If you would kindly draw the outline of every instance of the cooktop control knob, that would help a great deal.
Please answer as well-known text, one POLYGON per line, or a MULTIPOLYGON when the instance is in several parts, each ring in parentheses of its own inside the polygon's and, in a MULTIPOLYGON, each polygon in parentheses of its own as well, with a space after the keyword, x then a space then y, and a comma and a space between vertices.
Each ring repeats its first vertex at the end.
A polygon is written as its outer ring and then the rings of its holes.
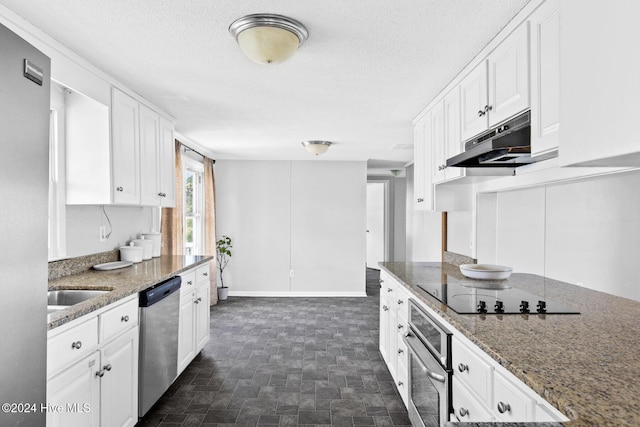
POLYGON ((537 312, 540 313, 546 313, 546 302, 541 300, 539 300, 537 306, 537 312))
POLYGON ((477 311, 480 313, 487 313, 486 302, 484 301, 479 301, 479 303, 477 306, 477 311))
POLYGON ((529 303, 530 302, 522 300, 520 306, 520 312, 523 313, 529 313, 530 311, 529 307, 529 303))
POLYGON ((499 301, 496 301, 494 308, 496 313, 504 313, 504 307, 503 302, 498 300, 499 301))

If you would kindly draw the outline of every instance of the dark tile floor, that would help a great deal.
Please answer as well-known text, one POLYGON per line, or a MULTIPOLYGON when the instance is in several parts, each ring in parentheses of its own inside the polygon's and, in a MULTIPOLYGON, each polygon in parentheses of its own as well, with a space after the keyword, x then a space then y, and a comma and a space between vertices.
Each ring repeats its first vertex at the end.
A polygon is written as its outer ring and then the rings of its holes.
POLYGON ((203 350, 137 426, 157 426, 294 426, 310 425, 323 426, 389 426, 410 425, 406 410, 378 350, 379 271, 367 269, 367 298, 264 298, 232 297, 211 308, 211 339, 203 350))

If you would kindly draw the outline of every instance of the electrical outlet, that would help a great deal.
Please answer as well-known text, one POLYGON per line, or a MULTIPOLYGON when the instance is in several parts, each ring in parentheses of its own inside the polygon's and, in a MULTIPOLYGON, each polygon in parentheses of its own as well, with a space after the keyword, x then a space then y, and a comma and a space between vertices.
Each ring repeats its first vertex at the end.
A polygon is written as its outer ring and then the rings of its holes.
POLYGON ((293 269, 291 269, 290 272, 290 278, 294 278, 295 274, 293 269))
POLYGON ((99 229, 99 241, 102 242, 106 241, 107 240, 106 233, 106 227, 104 226, 100 226, 99 229))

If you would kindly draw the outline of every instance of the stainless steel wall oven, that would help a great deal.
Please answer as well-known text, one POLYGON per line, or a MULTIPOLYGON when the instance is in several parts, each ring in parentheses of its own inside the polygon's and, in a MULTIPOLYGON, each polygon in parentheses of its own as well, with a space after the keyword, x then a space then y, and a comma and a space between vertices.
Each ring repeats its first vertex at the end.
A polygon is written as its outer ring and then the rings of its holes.
POLYGON ((409 299, 409 328, 404 338, 409 354, 409 405, 408 410, 410 420, 414 426, 434 427, 439 426, 448 421, 452 410, 451 403, 451 381, 452 377, 451 358, 451 341, 452 333, 436 319, 420 307, 414 300, 409 299))

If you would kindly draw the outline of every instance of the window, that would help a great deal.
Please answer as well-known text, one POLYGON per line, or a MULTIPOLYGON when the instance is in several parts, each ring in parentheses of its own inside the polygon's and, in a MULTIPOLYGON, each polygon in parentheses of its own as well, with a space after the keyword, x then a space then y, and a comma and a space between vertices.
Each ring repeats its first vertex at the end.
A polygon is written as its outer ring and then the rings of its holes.
POLYGON ((203 179, 204 169, 203 164, 184 156, 184 171, 183 175, 184 183, 184 251, 185 255, 199 255, 204 253, 204 229, 203 214, 204 204, 203 179))
POLYGON ((64 88, 52 82, 51 89, 49 148, 49 200, 48 233, 48 259, 52 260, 66 256, 66 221, 65 198, 65 162, 64 144, 65 136, 65 107, 64 88))

